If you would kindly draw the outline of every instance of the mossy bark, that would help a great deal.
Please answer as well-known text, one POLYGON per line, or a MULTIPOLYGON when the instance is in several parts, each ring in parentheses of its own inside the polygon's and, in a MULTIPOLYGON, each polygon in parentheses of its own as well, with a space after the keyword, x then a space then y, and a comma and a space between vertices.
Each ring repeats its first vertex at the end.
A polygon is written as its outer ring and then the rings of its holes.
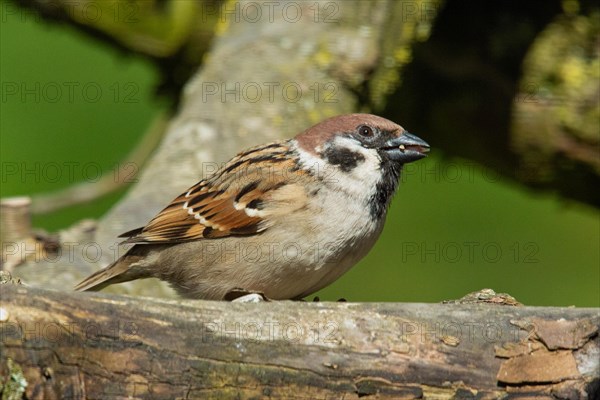
POLYGON ((430 398, 500 398, 506 395, 566 399, 593 398, 600 393, 600 363, 597 357, 600 347, 598 309, 523 307, 489 304, 308 303, 287 301, 253 304, 201 301, 176 301, 38 290, 5 283, 0 286, 2 305, 0 370, 5 381, 9 378, 7 367, 9 358, 23 369, 27 398, 162 398, 244 399, 257 398, 306 399, 371 398, 375 399, 430 398))

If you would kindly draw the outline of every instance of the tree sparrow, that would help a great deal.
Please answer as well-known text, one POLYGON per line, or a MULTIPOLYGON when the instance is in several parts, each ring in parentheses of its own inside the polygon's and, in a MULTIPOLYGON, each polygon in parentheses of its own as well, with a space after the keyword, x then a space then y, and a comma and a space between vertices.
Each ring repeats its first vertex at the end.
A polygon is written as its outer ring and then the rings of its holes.
POLYGON ((112 264, 88 277, 76 286, 76 290, 99 290, 109 285, 142 278, 155 277, 169 282, 183 297, 222 300, 233 292, 261 293, 272 299, 300 299, 332 283, 368 253, 382 231, 388 207, 398 185, 403 164, 423 158, 429 149, 428 144, 387 119, 367 114, 348 114, 327 119, 292 138, 255 147, 238 154, 215 173, 193 186, 174 200, 145 226, 120 235, 129 238, 122 243, 135 245, 112 264))

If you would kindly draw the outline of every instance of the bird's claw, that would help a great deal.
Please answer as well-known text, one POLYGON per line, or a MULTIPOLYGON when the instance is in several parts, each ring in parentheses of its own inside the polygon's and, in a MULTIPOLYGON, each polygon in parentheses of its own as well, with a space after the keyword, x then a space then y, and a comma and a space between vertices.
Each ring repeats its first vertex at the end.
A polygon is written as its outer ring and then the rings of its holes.
POLYGON ((254 292, 242 289, 237 288, 231 290, 225 294, 223 300, 239 303, 254 303, 265 302, 272 301, 261 292, 254 292))

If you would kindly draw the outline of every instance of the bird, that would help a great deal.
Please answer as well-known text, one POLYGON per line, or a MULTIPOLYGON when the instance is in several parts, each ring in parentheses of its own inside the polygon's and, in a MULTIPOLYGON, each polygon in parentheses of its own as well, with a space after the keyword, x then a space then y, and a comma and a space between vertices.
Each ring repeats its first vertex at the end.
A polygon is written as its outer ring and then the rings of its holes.
POLYGON ((233 293, 258 293, 271 300, 299 300, 329 285, 346 272, 368 253, 382 232, 389 205, 398 187, 403 165, 426 157, 430 147, 426 142, 392 121, 376 115, 355 113, 330 117, 289 139, 271 142, 242 151, 211 175, 204 178, 177 197, 144 226, 120 235, 124 243, 134 245, 116 261, 86 278, 74 288, 79 291, 98 291, 112 284, 153 277, 167 282, 184 298, 226 300, 233 293))

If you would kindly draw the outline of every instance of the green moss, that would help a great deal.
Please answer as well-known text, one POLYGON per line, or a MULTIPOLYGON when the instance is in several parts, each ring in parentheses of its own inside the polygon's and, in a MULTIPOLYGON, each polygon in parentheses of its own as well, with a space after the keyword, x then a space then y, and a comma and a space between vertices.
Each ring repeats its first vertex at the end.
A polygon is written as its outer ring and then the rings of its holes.
POLYGON ((513 122, 513 144, 517 152, 523 155, 523 164, 534 166, 523 172, 529 176, 531 181, 551 181, 555 174, 553 166, 558 155, 589 165, 600 173, 600 164, 593 148, 600 145, 598 134, 598 121, 600 117, 600 109, 598 105, 598 89, 600 85, 600 52, 597 43, 600 32, 600 10, 596 10, 586 15, 579 14, 579 2, 570 0, 563 3, 564 12, 539 35, 525 59, 523 67, 523 77, 520 84, 520 94, 515 102, 513 122))
POLYGON ((384 108, 387 96, 395 91, 401 83, 402 69, 412 61, 412 47, 415 42, 426 41, 430 34, 432 26, 442 1, 427 1, 419 0, 409 4, 405 2, 395 2, 394 6, 397 10, 390 12, 386 28, 382 31, 386 32, 381 44, 381 60, 369 83, 369 96, 375 112, 384 108), (400 21, 397 16, 401 16, 400 21))
POLYGON ((67 2, 63 11, 69 15, 76 23, 93 28, 110 36, 127 47, 157 57, 167 57, 172 55, 181 48, 190 38, 194 31, 200 30, 212 33, 218 16, 218 12, 210 12, 208 8, 216 10, 216 5, 211 1, 181 1, 173 0, 169 1, 149 0, 117 0, 102 2, 67 2))
POLYGON ((0 383, 0 391, 2 394, 2 400, 21 400, 28 384, 25 378, 21 367, 10 358, 8 358, 6 362, 8 373, 5 381, 0 383))

